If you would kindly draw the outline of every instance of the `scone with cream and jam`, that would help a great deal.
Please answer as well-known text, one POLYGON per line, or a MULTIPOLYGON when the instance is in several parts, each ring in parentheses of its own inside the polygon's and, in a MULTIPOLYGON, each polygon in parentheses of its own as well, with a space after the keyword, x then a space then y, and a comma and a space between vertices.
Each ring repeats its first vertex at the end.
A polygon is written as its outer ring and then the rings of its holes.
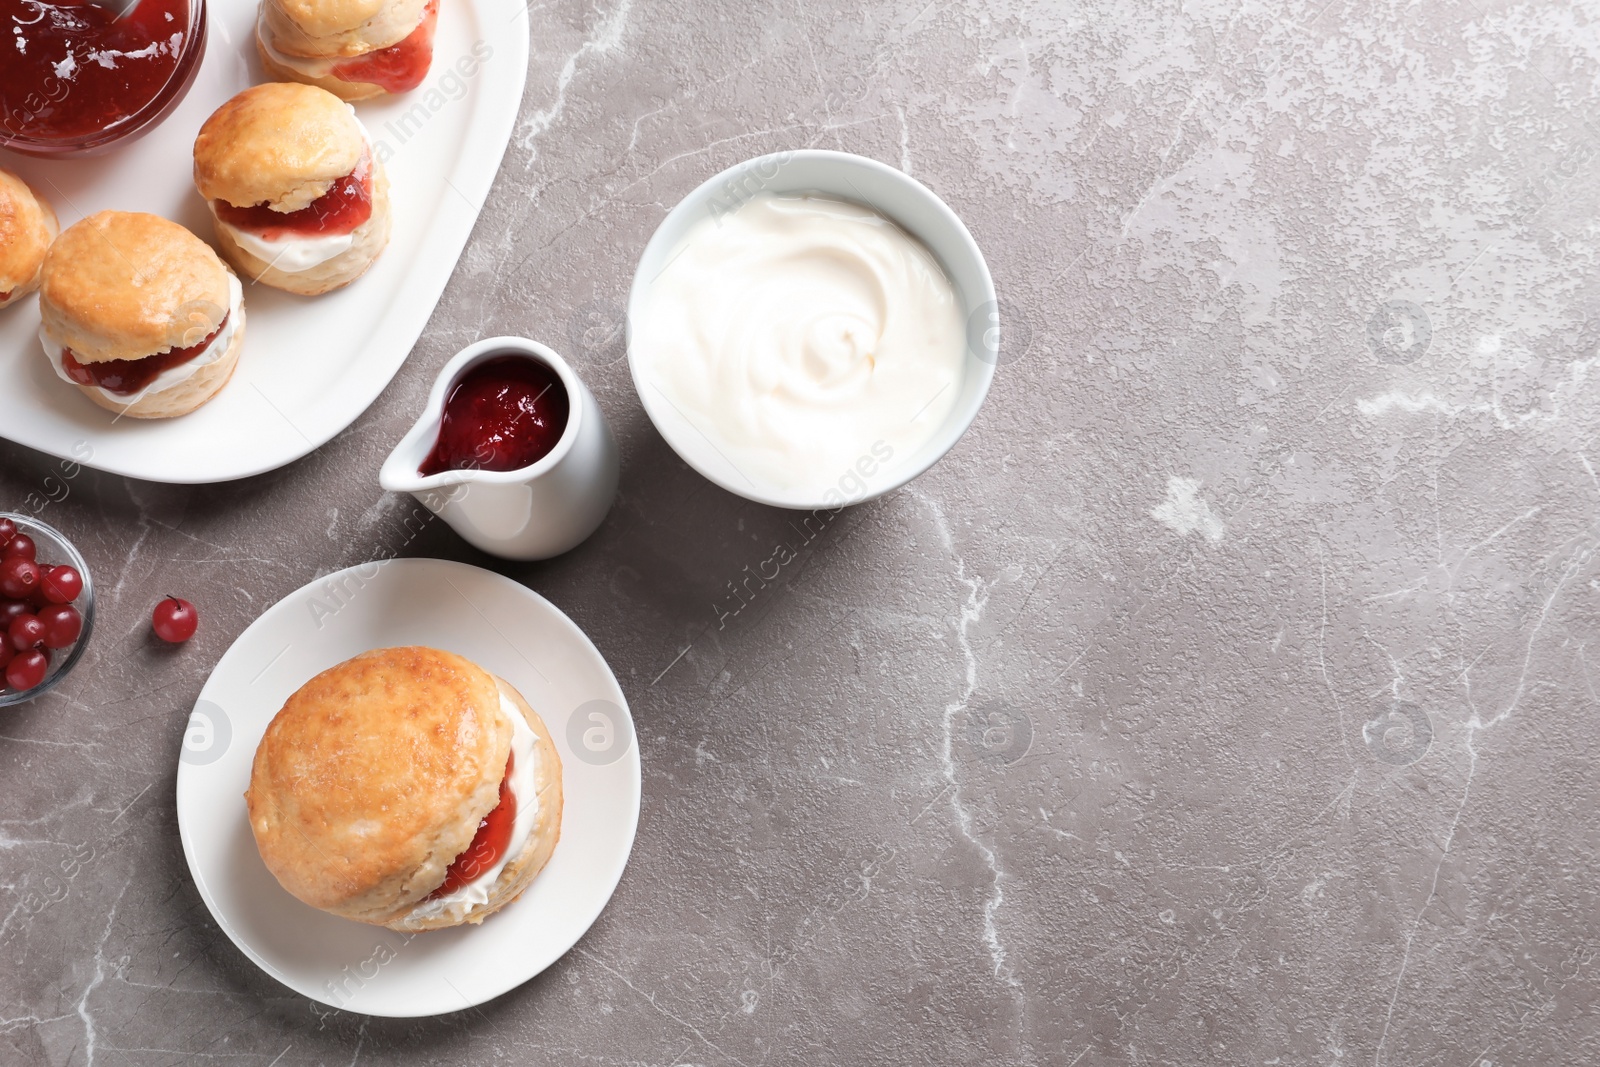
POLYGON ((317 295, 348 284, 366 271, 386 247, 391 232, 387 177, 366 132, 350 106, 324 90, 307 85, 280 82, 254 86, 229 99, 203 125, 194 144, 194 181, 213 214, 217 240, 225 255, 246 275, 261 283, 301 295, 317 295))
POLYGON ((358 100, 412 90, 422 82, 431 64, 439 0, 262 0, 258 14, 255 43, 265 68, 272 77, 318 86, 346 100, 358 100))
POLYGON ((151 214, 104 211, 75 223, 60 234, 44 258, 40 280, 41 343, 56 373, 102 408, 136 418, 164 418, 187 414, 212 399, 230 379, 238 363, 246 330, 240 281, 209 246, 179 224, 151 214))
POLYGON ((246 799, 251 827, 262 859, 284 889, 305 903, 332 914, 405 932, 479 923, 518 897, 545 867, 559 839, 563 804, 561 762, 542 719, 512 686, 459 655, 422 646, 372 650, 325 670, 294 692, 269 724, 256 750, 246 799))

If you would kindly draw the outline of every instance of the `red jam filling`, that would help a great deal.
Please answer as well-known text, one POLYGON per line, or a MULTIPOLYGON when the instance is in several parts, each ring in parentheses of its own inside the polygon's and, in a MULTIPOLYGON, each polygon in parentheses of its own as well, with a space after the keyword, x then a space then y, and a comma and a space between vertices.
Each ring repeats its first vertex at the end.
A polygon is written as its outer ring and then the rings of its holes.
POLYGON ((410 35, 394 45, 351 59, 335 63, 331 69, 332 76, 348 83, 375 84, 390 93, 401 93, 416 88, 422 81, 430 68, 438 9, 438 0, 429 0, 420 22, 410 35))
POLYGON ((519 356, 499 356, 477 364, 454 386, 446 402, 436 444, 418 470, 424 476, 451 470, 511 471, 529 466, 549 454, 564 433, 569 415, 569 398, 556 373, 544 363, 519 356))
POLYGON ((161 373, 195 358, 218 336, 227 322, 229 315, 225 315, 217 330, 198 344, 185 348, 175 349, 134 360, 115 360, 85 363, 78 361, 70 349, 63 349, 61 355, 62 367, 71 381, 83 386, 98 386, 112 393, 125 396, 137 393, 149 385, 161 373))
POLYGON ((368 221, 372 212, 372 169, 365 153, 354 171, 333 183, 329 191, 304 208, 291 212, 274 211, 264 203, 242 207, 220 200, 214 201, 217 217, 235 227, 252 233, 267 241, 277 241, 300 236, 337 235, 351 232, 368 221))
POLYGON ((172 79, 189 35, 189 0, 140 0, 125 18, 117 19, 115 10, 81 0, 0 0, 0 44, 6 58, 0 62, 0 132, 40 141, 72 141, 113 128, 136 115, 157 98, 172 79))
POLYGON ((445 881, 426 899, 434 899, 449 895, 492 869, 508 849, 517 809, 516 798, 510 787, 510 778, 514 763, 514 753, 508 757, 505 776, 500 785, 498 804, 481 821, 470 845, 455 859, 447 870, 445 881))

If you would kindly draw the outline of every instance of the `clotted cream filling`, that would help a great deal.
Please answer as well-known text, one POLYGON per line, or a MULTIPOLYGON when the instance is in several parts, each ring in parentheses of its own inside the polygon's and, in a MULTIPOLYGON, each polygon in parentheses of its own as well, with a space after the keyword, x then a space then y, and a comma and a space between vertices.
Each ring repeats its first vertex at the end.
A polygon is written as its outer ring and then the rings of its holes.
MULTIPOLYGON (((277 271, 289 274, 304 272, 342 255, 353 246, 359 225, 342 234, 309 234, 279 239, 268 239, 247 229, 243 229, 216 217, 213 207, 214 221, 219 230, 225 231, 239 246, 277 271)), ((355 118, 367 150, 357 168, 376 166, 372 142, 364 126, 355 118)), ((346 103, 353 117, 355 109, 346 103)))
MULTIPOLYGON (((218 360, 227 352, 242 316, 242 287, 237 277, 230 272, 228 276, 230 297, 230 305, 227 320, 217 334, 199 354, 181 364, 164 370, 142 389, 130 394, 122 394, 94 385, 79 387, 97 391, 110 403, 124 407, 132 406, 149 395, 167 390, 187 380, 204 367, 218 360)), ((42 325, 38 336, 57 375, 70 384, 77 386, 64 368, 62 358, 63 346, 51 338, 42 325)))
POLYGON ((517 806, 510 841, 502 856, 479 876, 448 895, 420 901, 406 917, 411 920, 428 920, 447 914, 458 921, 474 909, 487 903, 492 888, 509 862, 520 855, 526 846, 539 812, 538 775, 540 770, 536 736, 521 711, 509 697, 501 693, 501 711, 513 724, 511 747, 514 758, 509 785, 517 806))

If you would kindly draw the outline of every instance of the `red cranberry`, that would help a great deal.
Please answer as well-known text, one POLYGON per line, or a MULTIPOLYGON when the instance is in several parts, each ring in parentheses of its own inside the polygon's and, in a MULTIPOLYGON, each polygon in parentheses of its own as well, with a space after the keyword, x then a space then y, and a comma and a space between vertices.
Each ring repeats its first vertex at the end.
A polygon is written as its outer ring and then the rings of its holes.
POLYGON ((32 613, 34 609, 27 600, 7 600, 0 600, 0 631, 8 630, 11 622, 20 615, 32 613))
POLYGON ((170 595, 157 604, 152 613, 152 625, 157 636, 164 641, 171 643, 182 643, 191 638, 197 630, 198 616, 195 607, 188 601, 170 595))
POLYGON ((0 558, 19 557, 30 560, 36 560, 37 549, 34 540, 28 535, 17 532, 0 552, 0 558))
POLYGON ((6 667, 4 676, 8 686, 15 690, 22 691, 34 688, 44 680, 49 664, 49 657, 44 651, 35 649, 17 653, 6 667))
POLYGON ((34 561, 20 556, 7 556, 0 560, 0 594, 13 599, 23 599, 29 596, 38 585, 40 577, 40 569, 34 561))
POLYGON ((43 646, 48 649, 63 649, 76 642, 81 634, 83 622, 81 614, 69 604, 54 604, 46 607, 40 611, 38 617, 44 627, 43 646))
POLYGON ((0 552, 3 552, 4 547, 16 536, 17 530, 15 522, 8 518, 0 518, 0 552))
POLYGON ((14 648, 19 652, 40 647, 44 642, 46 631, 46 625, 38 616, 30 613, 19 616, 13 620, 8 628, 8 636, 14 648))
POLYGON ((72 603, 81 593, 83 586, 82 577, 76 569, 68 565, 42 567, 40 588, 46 600, 51 603, 60 604, 72 603))

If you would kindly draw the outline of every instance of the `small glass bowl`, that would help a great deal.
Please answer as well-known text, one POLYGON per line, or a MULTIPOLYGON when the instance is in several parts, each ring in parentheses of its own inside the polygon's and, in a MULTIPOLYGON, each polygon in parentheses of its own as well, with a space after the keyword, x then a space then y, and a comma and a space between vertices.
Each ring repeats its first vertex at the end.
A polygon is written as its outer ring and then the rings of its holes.
POLYGON ((76 643, 66 649, 53 651, 49 672, 39 685, 20 691, 0 690, 0 708, 13 706, 34 699, 50 690, 69 674, 82 657, 91 636, 94 620, 94 594, 90 572, 83 557, 63 534, 43 522, 20 514, 0 512, 0 517, 14 521, 19 533, 25 533, 35 540, 39 562, 54 565, 67 564, 73 566, 83 578, 82 593, 71 603, 83 617, 82 631, 76 643))
POLYGON ((6 115, 4 106, 0 106, 0 147, 25 155, 43 158, 65 158, 97 155, 118 145, 137 139, 158 125, 184 98, 195 80, 207 47, 208 23, 206 0, 188 0, 188 33, 174 70, 165 85, 137 111, 114 126, 76 138, 48 139, 27 135, 27 101, 12 110, 21 114, 6 115))

